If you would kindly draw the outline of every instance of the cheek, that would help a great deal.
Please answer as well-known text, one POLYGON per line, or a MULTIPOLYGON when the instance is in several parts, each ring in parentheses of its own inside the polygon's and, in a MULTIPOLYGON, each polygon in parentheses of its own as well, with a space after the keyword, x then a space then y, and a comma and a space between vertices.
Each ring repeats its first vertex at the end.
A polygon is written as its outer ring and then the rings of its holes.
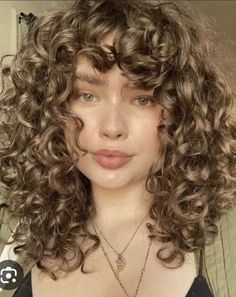
POLYGON ((137 141, 140 140, 141 142, 145 147, 146 149, 149 145, 150 149, 155 147, 158 146, 159 142, 159 138, 158 129, 159 122, 155 119, 147 121, 143 121, 142 123, 139 123, 135 129, 136 131, 137 141))
POLYGON ((96 130, 96 121, 88 121, 84 120, 84 126, 77 136, 77 140, 79 143, 80 144, 81 148, 88 149, 88 145, 92 144, 95 138, 96 130))

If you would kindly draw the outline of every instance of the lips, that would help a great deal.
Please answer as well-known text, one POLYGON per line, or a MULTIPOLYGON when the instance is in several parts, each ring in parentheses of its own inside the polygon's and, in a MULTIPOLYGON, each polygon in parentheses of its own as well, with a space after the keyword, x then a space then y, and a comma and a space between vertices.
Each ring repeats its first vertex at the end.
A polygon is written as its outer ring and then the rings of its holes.
POLYGON ((102 149, 103 150, 99 150, 92 154, 93 159, 101 166, 105 168, 115 169, 120 167, 127 163, 131 158, 132 156, 127 154, 123 152, 118 150, 114 150, 102 149))
POLYGON ((98 150, 93 153, 95 155, 103 155, 108 156, 123 157, 128 157, 132 156, 122 151, 118 150, 100 149, 102 150, 98 150))

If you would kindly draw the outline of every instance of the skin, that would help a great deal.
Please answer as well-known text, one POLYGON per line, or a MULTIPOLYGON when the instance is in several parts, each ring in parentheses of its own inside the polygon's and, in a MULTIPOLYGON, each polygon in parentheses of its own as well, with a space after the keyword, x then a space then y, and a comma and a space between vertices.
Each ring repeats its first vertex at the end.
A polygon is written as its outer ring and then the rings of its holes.
MULTIPOLYGON (((91 181, 93 197, 96 208, 96 215, 95 219, 96 223, 108 232, 114 232, 113 228, 117 228, 131 224, 132 228, 145 217, 152 202, 152 195, 146 191, 145 184, 150 167, 160 159, 160 149, 161 145, 157 129, 158 126, 163 123, 162 114, 163 108, 154 101, 153 96, 153 90, 149 91, 137 89, 132 89, 127 87, 128 79, 122 75, 122 72, 116 64, 109 70, 105 73, 99 73, 85 57, 79 57, 77 63, 76 72, 78 76, 82 73, 92 75, 106 82, 106 85, 94 85, 89 83, 83 79, 78 79, 77 83, 81 93, 70 103, 70 110, 82 119, 84 123, 84 127, 79 136, 79 145, 90 152, 83 156, 81 151, 78 167, 81 172, 91 181), (92 157, 92 152, 103 148, 111 148, 120 150, 132 155, 131 160, 123 166, 116 169, 108 169, 101 166, 94 161, 92 157), (106 225, 109 220, 109 226, 106 225)), ((102 40, 102 46, 106 45, 112 45, 112 35, 109 35, 102 40)), ((67 128, 67 136, 70 132, 70 128, 67 128)))

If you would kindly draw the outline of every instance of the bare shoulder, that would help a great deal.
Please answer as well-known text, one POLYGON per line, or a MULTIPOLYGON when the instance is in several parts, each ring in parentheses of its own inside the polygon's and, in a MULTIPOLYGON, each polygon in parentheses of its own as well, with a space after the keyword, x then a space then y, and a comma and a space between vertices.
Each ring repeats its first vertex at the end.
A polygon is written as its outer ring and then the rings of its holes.
MULTIPOLYGON (((34 297, 49 296, 54 297, 59 296, 57 293, 61 291, 60 284, 60 280, 63 279, 64 272, 58 270, 58 262, 54 260, 46 260, 41 263, 51 271, 55 273, 58 279, 56 281, 51 278, 48 273, 46 273, 39 268, 38 268, 36 264, 32 267, 31 272, 31 278, 32 292, 34 297), (54 289, 57 287, 58 291, 54 289)), ((62 291, 64 292, 64 297, 66 292, 62 291)))

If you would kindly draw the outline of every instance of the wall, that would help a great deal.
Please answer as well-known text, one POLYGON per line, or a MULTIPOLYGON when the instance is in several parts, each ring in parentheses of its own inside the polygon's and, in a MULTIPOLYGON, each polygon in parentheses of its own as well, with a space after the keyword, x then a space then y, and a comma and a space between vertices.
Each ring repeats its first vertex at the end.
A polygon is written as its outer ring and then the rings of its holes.
POLYGON ((0 58, 7 54, 16 54, 17 36, 17 24, 16 13, 20 14, 22 11, 26 14, 30 13, 30 12, 37 16, 38 16, 52 9, 56 9, 62 7, 66 5, 66 1, 0 1, 0 58))
MULTIPOLYGON (((216 35, 216 44, 218 53, 216 58, 221 64, 224 68, 223 69, 228 77, 234 92, 236 93, 236 16, 236 1, 197 1, 193 0, 188 2, 192 3, 193 8, 197 10, 199 13, 207 18, 207 22, 211 25, 216 35)), ((234 103, 233 112, 236 118, 236 97, 234 103)))

